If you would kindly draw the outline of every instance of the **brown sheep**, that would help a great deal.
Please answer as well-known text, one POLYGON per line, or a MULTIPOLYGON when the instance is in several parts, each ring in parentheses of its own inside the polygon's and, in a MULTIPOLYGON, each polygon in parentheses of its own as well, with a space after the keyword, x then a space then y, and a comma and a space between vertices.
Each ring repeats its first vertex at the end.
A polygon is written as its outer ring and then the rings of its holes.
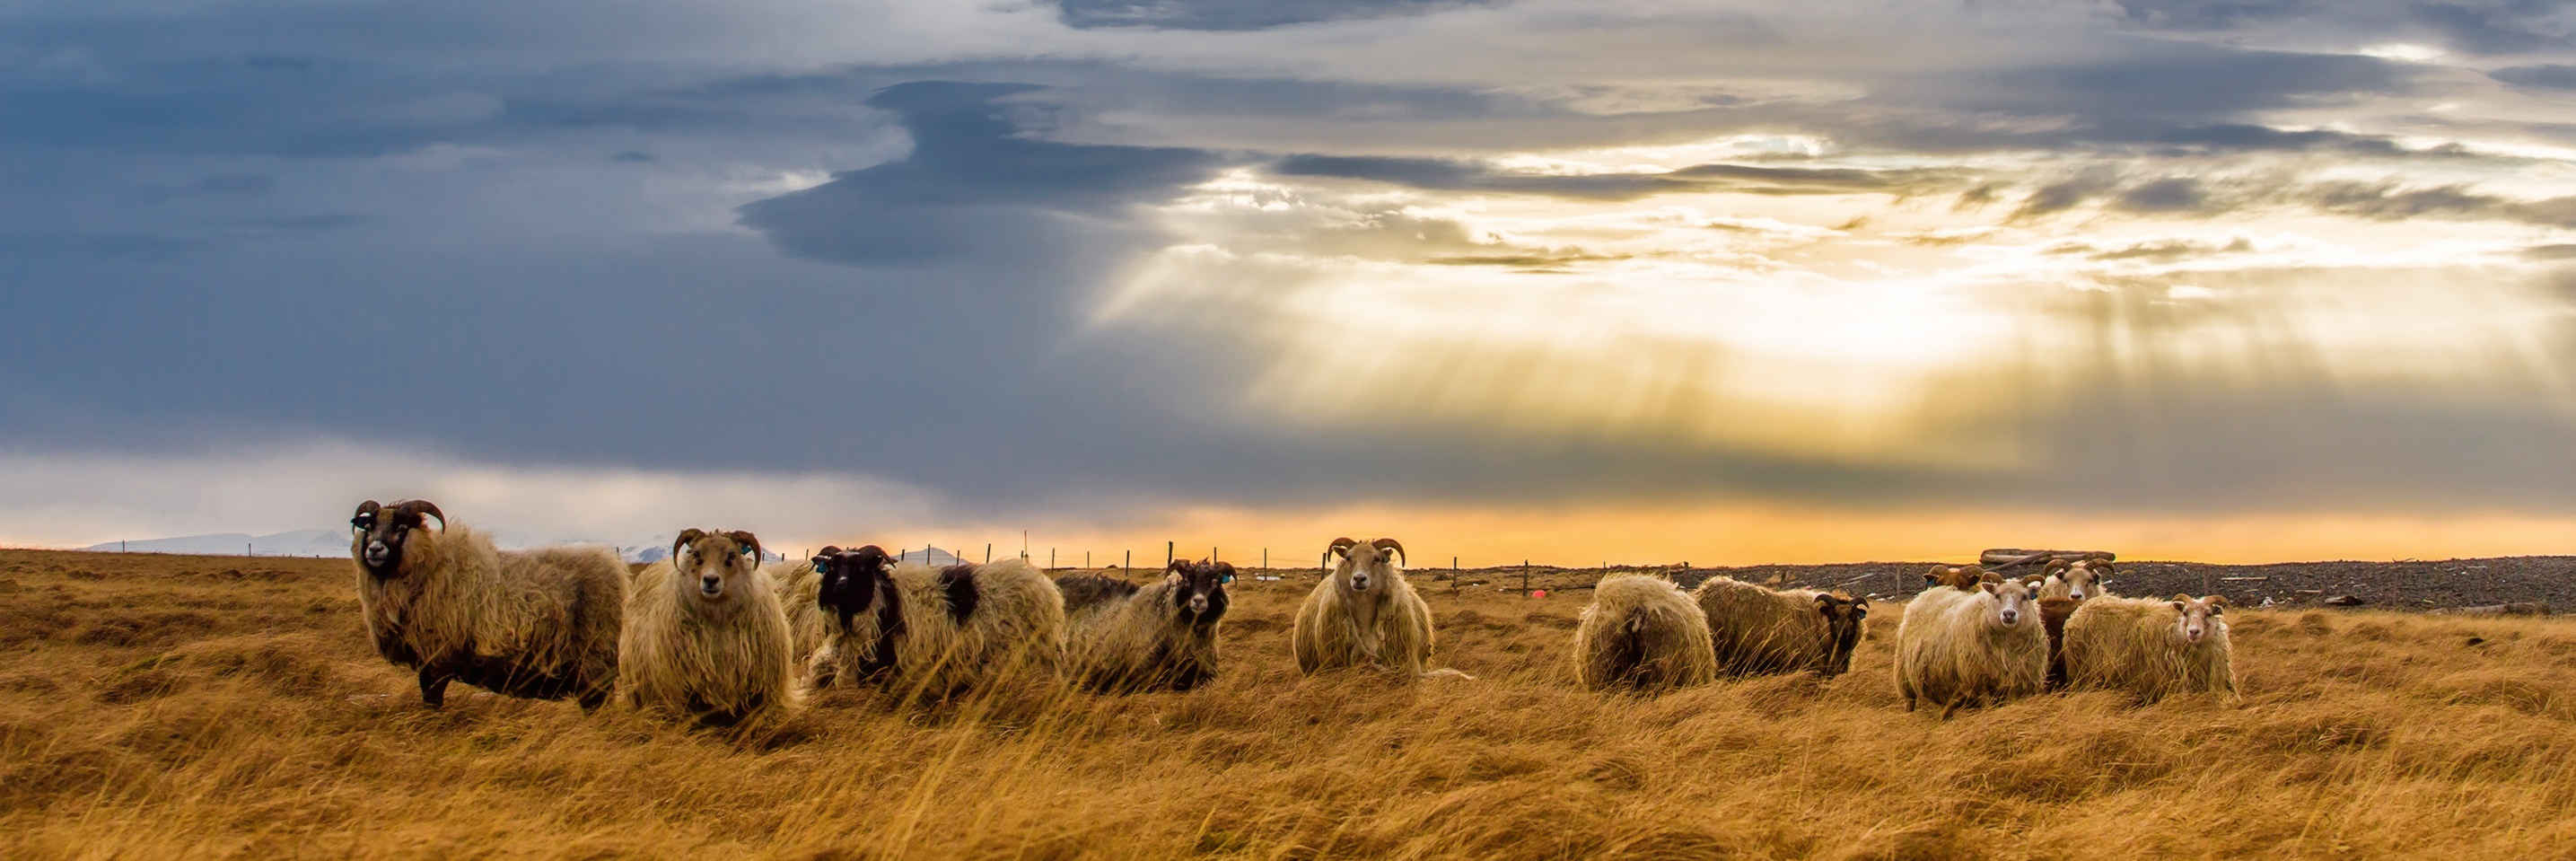
POLYGON ((746 531, 717 532, 689 529, 679 534, 668 558, 650 565, 636 577, 637 592, 630 598, 621 646, 619 680, 627 702, 635 708, 680 714, 710 725, 732 725, 766 710, 794 707, 793 637, 770 577, 759 570, 761 551, 757 537, 746 531))
POLYGON ((510 696, 540 699, 574 698, 587 712, 607 702, 617 678, 619 639, 627 593, 627 570, 615 554, 601 547, 499 552, 488 538, 462 524, 451 524, 436 505, 423 500, 402 501, 388 508, 368 499, 355 509, 351 550, 362 612, 378 653, 393 664, 415 669, 423 703, 440 708, 448 682, 458 681, 510 696), (440 523, 435 532, 426 527, 431 517, 440 523))
POLYGON ((1730 675, 1770 674, 1809 671, 1831 678, 1847 670, 1869 608, 1867 599, 1809 589, 1775 590, 1721 576, 1708 579, 1692 594, 1696 605, 1705 615, 1719 665, 1730 675))

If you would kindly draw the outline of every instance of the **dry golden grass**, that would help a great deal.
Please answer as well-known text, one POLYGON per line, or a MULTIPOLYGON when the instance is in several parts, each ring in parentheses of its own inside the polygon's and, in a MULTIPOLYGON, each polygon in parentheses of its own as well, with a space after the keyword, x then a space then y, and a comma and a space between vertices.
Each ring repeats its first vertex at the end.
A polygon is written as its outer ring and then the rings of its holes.
POLYGON ((1944 722, 1901 710, 1887 674, 1896 608, 1883 605, 1848 676, 1722 683, 1653 699, 1592 694, 1570 685, 1563 655, 1586 591, 1538 600, 1424 584, 1442 625, 1439 661, 1483 678, 1412 683, 1361 672, 1300 679, 1287 655, 1286 628, 1303 585, 1238 581, 1220 681, 1204 691, 1119 697, 1022 694, 912 710, 835 699, 758 734, 688 731, 625 712, 452 693, 446 711, 424 710, 410 678, 368 652, 345 562, 0 552, 0 857, 659 855, 798 857, 1294 858, 2319 856, 2568 857, 2576 843, 2576 622, 2365 615, 2231 613, 2248 702, 2239 709, 2188 700, 2135 709, 2109 693, 2042 697, 1944 722))

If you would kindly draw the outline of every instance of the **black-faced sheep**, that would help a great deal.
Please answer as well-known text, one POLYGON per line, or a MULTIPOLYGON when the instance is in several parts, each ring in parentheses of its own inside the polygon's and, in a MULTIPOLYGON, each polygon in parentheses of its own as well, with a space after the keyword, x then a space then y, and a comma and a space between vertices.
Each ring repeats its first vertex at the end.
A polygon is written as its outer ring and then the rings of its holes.
POLYGON ((369 499, 355 509, 351 550, 362 612, 378 653, 393 664, 415 669, 421 697, 431 708, 442 706, 446 684, 454 680, 510 696, 543 699, 574 698, 586 710, 595 709, 609 698, 617 675, 617 647, 627 590, 626 567, 605 548, 556 548, 519 552, 499 552, 488 538, 462 524, 451 525, 436 505, 419 499, 387 507, 369 499), (430 517, 440 521, 436 531, 427 527, 430 517))
POLYGON ((1107 692, 1130 692, 1162 689, 1188 691, 1211 680, 1216 674, 1219 627, 1229 603, 1225 588, 1236 573, 1231 563, 1172 561, 1163 581, 1140 588, 1129 585, 1123 598, 1087 601, 1082 608, 1068 612, 1068 659, 1076 679, 1089 688, 1107 692))
POLYGON ((760 572, 760 545, 752 532, 710 532, 689 528, 678 535, 670 556, 647 567, 638 575, 621 640, 619 682, 627 703, 635 708, 679 714, 709 725, 730 725, 768 709, 794 706, 792 634, 770 577, 760 572))
POLYGON ((1346 537, 1333 540, 1322 558, 1328 575, 1306 596, 1291 631, 1292 650, 1301 671, 1310 674, 1327 669, 1360 666, 1388 667, 1416 676, 1423 676, 1434 645, 1434 628, 1428 606, 1402 576, 1402 545, 1390 537, 1363 544, 1346 537))
POLYGON ((1653 692, 1712 681, 1718 666, 1706 615, 1675 584, 1658 577, 1631 574, 1606 577, 1595 586, 1593 601, 1584 609, 1574 632, 1573 665, 1578 682, 1593 689, 1625 688, 1653 692))
POLYGON ((1720 576, 1705 580, 1692 595, 1696 605, 1705 616, 1720 668, 1731 675, 1767 674, 1810 671, 1829 678, 1847 671, 1868 610, 1867 599, 1809 589, 1775 590, 1720 576))
POLYGON ((2109 597, 2086 600, 2066 621, 2063 651, 2069 687, 2125 690, 2144 703, 2177 694, 2211 692, 2233 701, 2239 696, 2222 597, 2177 595, 2170 601, 2109 597))
POLYGON ((2043 691, 2048 648, 2039 613, 2030 598, 2037 584, 2026 580, 2007 580, 2001 583, 1980 583, 1974 592, 1941 587, 1926 588, 1909 603, 1899 626, 1895 674, 1898 689, 1910 712, 1922 701, 1942 705, 1945 719, 1961 705, 1990 704, 2043 691))
POLYGON ((812 684, 819 689, 837 682, 880 685, 906 696, 944 697, 999 678, 1024 674, 1053 680, 1061 673, 1067 639, 1063 597, 1052 582, 1024 559, 935 569, 923 564, 893 562, 881 548, 870 545, 812 560, 820 579, 816 602, 824 615, 825 641, 813 660, 812 684))
POLYGON ((2039 595, 2042 599, 2063 598, 2079 601, 2110 595, 2106 582, 2116 569, 2111 561, 2096 559, 2067 560, 2058 559, 2048 563, 2039 595))

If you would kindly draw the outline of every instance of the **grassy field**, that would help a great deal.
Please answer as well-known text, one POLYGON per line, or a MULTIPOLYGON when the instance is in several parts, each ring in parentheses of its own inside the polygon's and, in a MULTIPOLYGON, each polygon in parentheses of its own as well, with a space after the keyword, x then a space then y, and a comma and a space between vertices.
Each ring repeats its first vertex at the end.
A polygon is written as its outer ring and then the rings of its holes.
POLYGON ((2016 858, 2267 855, 2541 858, 2576 852, 2576 622, 2364 614, 2230 612, 2246 703, 2173 702, 2137 709, 2107 693, 2041 697, 1945 722, 1901 710, 1887 668, 1898 606, 1882 604, 1848 676, 1731 682, 1652 699, 1597 695, 1572 687, 1563 657, 1586 590, 1541 599, 1423 584, 1441 625, 1439 661, 1482 678, 1414 683, 1361 672, 1301 679, 1287 654, 1287 625, 1306 584, 1237 582, 1220 682, 1200 692, 1111 698, 1025 692, 932 708, 897 709, 837 696, 756 734, 685 731, 632 714, 452 692, 444 712, 423 709, 410 678, 367 650, 346 561, 0 552, 0 857, 441 856, 463 851, 511 856, 1211 858, 1618 857, 2016 858))

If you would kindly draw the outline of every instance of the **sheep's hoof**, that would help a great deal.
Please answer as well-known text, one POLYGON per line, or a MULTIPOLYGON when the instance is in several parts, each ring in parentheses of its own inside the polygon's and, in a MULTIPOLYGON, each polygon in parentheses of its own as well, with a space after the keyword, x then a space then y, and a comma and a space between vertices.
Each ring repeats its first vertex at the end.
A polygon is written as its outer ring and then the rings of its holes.
POLYGON ((424 669, 419 676, 419 687, 423 702, 430 708, 435 709, 443 707, 445 689, 450 679, 443 675, 435 675, 424 669))

